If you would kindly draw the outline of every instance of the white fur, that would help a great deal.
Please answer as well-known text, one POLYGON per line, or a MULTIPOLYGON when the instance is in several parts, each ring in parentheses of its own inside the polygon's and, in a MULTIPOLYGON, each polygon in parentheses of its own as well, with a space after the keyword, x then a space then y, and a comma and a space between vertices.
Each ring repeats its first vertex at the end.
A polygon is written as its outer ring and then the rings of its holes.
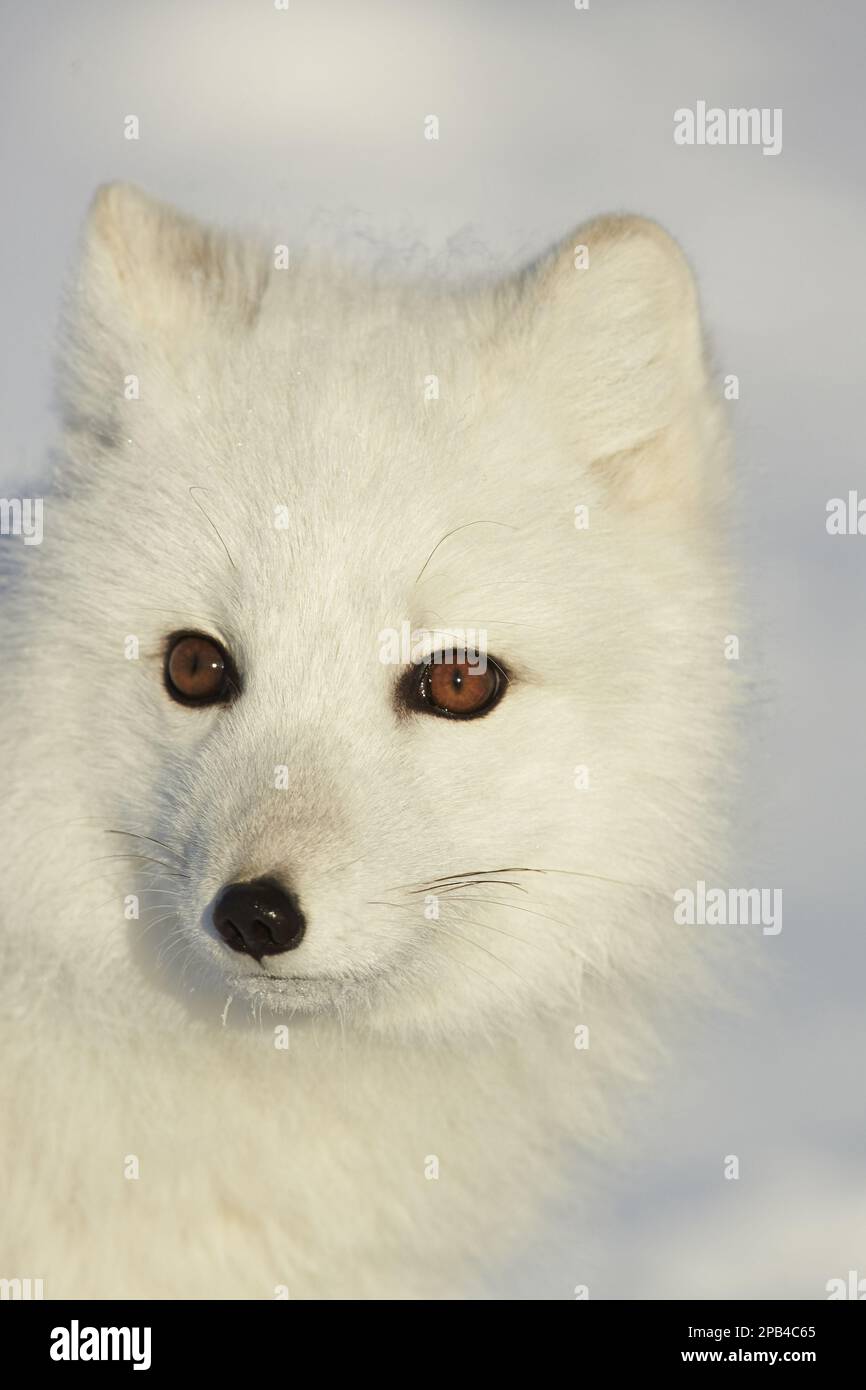
POLYGON ((728 765, 727 583, 720 536, 726 475, 723 421, 705 363, 692 279, 677 246, 654 224, 628 217, 594 221, 510 283, 459 289, 386 282, 308 256, 281 272, 255 243, 213 234, 126 187, 108 187, 94 201, 59 363, 66 435, 41 547, 16 547, 2 630, 4 743, 2 1277, 43 1277, 47 1296, 271 1297, 280 1284, 294 1297, 440 1297, 479 1289, 567 1179, 577 1147, 595 1148, 610 1126, 610 1094, 648 1068, 658 1019, 700 987, 692 934, 673 925, 672 892, 711 875, 723 834, 716 798, 728 765), (415 627, 486 628, 490 653, 513 668, 514 682, 492 714, 462 723, 394 711, 395 668, 379 662, 377 634, 407 620, 415 627), (278 872, 295 884, 309 924, 300 949, 269 960, 269 970, 330 978, 325 984, 263 985, 256 962, 229 952, 214 935, 208 910, 223 883, 278 872), (247 679, 242 698, 226 710, 187 710, 166 698, 160 664, 167 633, 202 628, 226 640, 247 679), (423 885, 444 876, 510 868, 499 883, 442 895, 439 922, 425 919, 423 885), (186 877, 122 855, 136 852, 179 865, 186 877), (140 894, 141 921, 124 920, 126 895, 140 894), (590 1050, 574 1049, 575 1025, 590 1025, 590 1050), (274 1047, 274 1027, 289 1022, 290 1050, 274 1047), (590 529, 574 529, 576 504, 590 506, 590 529), (289 767, 289 791, 274 790, 275 766, 289 767), (574 789, 575 766, 589 767, 590 790, 574 789), (127 375, 140 378, 140 400, 123 398, 127 375), (140 660, 124 659, 126 636, 140 638, 140 660), (124 1179, 125 1156, 139 1157, 140 1179, 124 1179), (440 399, 423 399, 428 375, 439 376, 440 399), (574 267, 575 245, 589 246, 589 269, 574 267), (289 506, 290 529, 274 526, 277 506, 289 506), (172 850, 113 833, 153 836, 172 850))

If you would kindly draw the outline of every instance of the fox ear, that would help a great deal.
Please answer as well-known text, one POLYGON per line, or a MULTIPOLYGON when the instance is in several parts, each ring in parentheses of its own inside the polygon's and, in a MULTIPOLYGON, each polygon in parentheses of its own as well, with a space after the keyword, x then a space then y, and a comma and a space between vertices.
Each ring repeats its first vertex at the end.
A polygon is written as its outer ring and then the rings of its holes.
POLYGON ((549 419, 559 423, 570 447, 601 471, 622 480, 636 500, 656 490, 661 482, 671 487, 670 468, 681 473, 680 482, 689 483, 689 470, 696 468, 695 452, 705 447, 704 430, 718 428, 719 410, 710 400, 702 331, 693 276, 678 245, 656 223, 636 217, 605 217, 586 224, 525 273, 520 293, 527 312, 531 377, 543 395, 549 419), (650 448, 663 456, 663 468, 644 454, 650 448))
POLYGON ((112 183, 97 190, 86 221, 79 272, 68 294, 64 351, 61 366, 61 390, 70 415, 98 417, 105 412, 106 401, 122 393, 124 377, 135 373, 143 355, 157 354, 163 362, 179 361, 190 353, 196 335, 217 328, 224 333, 243 332, 255 321, 265 288, 268 264, 257 248, 239 238, 213 231, 129 185, 112 183))

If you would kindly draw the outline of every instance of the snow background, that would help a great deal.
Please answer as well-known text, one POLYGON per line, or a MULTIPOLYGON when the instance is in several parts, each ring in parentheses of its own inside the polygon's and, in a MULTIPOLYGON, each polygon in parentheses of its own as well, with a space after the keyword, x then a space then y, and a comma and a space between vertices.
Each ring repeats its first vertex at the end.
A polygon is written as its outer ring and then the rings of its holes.
POLYGON ((656 217, 678 237, 695 265, 721 371, 739 374, 741 399, 733 406, 742 504, 742 548, 756 620, 741 654, 741 675, 767 692, 753 741, 742 812, 750 853, 736 882, 784 888, 784 932, 761 943, 769 964, 744 1018, 707 1017, 652 1094, 634 1102, 629 1121, 636 1163, 616 1175, 589 1215, 567 1204, 528 1250, 490 1286, 495 1297, 570 1298, 575 1284, 588 1283, 592 1297, 824 1297, 827 1279, 866 1269, 866 1154, 863 896, 866 537, 827 537, 826 501, 866 485, 862 424, 866 303, 862 96, 866 9, 856 0, 796 7, 781 0, 593 0, 585 13, 566 0, 290 0, 287 14, 267 0, 87 0, 4 3, 0 85, 4 210, 0 226, 3 329, 1 490, 11 496, 44 474, 58 296, 93 187, 111 178, 128 179, 204 218, 282 227, 287 244, 348 224, 374 240, 422 241, 442 268, 520 263, 593 213, 628 209, 656 217), (701 98, 710 105, 783 108, 783 152, 773 159, 754 147, 675 147, 672 112, 701 98), (134 112, 142 124, 138 143, 123 139, 123 117, 134 112), (740 1181, 723 1180, 723 1155, 740 1156, 740 1181), (439 142, 422 138, 427 114, 440 117, 439 142))

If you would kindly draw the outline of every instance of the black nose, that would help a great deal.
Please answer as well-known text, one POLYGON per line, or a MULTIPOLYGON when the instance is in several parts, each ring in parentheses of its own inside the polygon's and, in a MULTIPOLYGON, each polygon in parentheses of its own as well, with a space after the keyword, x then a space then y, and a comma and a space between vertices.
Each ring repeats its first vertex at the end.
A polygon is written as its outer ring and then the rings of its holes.
POLYGON ((259 961, 263 956, 281 953, 299 946, 305 931, 305 918, 295 897, 273 880, 261 880, 230 884, 222 892, 215 905, 213 915, 215 928, 232 950, 249 954, 259 961))

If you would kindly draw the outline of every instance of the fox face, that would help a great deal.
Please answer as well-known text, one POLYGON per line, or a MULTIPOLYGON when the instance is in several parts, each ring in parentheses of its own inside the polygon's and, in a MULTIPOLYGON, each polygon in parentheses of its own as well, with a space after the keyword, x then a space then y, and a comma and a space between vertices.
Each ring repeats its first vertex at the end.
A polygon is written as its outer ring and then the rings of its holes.
POLYGON ((113 918, 83 914, 71 930, 94 971, 133 995, 139 979, 190 1005, 332 1016, 384 1033, 450 1037, 574 1003, 587 976, 647 979, 670 971, 671 894, 715 853, 706 792, 724 777, 728 699, 723 653, 728 592, 715 522, 726 485, 724 430, 707 370, 692 279, 675 244, 653 224, 626 217, 592 222, 523 273, 500 284, 462 287, 390 283, 307 256, 283 270, 259 244, 209 231, 126 187, 99 193, 87 228, 80 275, 71 290, 60 380, 66 427, 56 537, 38 584, 47 610, 63 590, 62 640, 45 659, 44 682, 65 684, 57 723, 89 753, 82 788, 91 846, 110 864, 113 918))

